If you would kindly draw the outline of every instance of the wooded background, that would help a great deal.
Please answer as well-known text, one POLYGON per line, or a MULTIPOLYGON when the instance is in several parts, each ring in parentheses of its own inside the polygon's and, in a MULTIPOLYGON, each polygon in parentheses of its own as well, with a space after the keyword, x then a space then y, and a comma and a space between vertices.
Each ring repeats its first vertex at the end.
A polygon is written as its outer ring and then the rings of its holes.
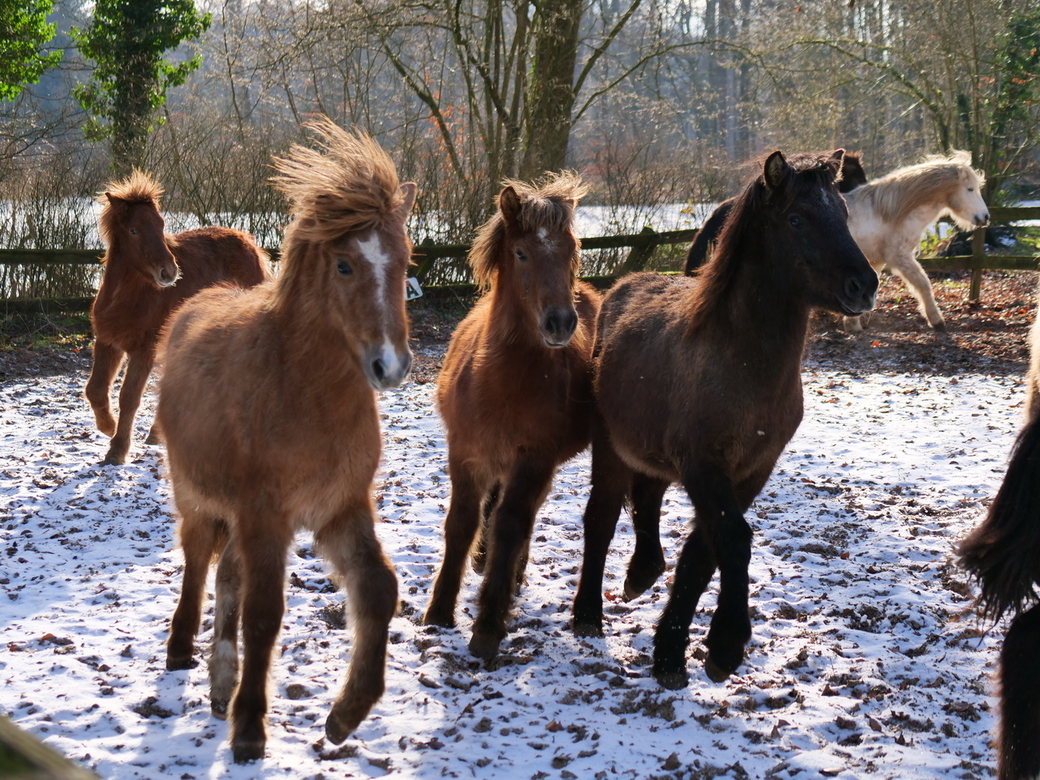
MULTIPOLYGON (((789 151, 843 147, 861 152, 871 177, 952 147, 967 149, 988 179, 986 197, 993 206, 1036 196, 1040 172, 1040 5, 1013 0, 326 0, 319 2, 279 0, 100 0, 96 3, 0 0, 0 15, 45 13, 55 37, 29 49, 48 62, 0 105, 0 248, 88 248, 94 246, 91 198, 133 163, 152 171, 168 190, 163 207, 202 224, 220 222, 268 236, 284 222, 284 203, 267 184, 272 154, 284 154, 292 142, 308 142, 299 125, 316 112, 372 132, 421 190, 411 233, 415 241, 464 242, 487 216, 504 177, 535 178, 545 171, 573 167, 593 185, 587 204, 607 205, 615 232, 636 233, 663 203, 716 201, 734 193, 760 154, 777 147, 789 151)), ((0 82, 19 81, 0 70, 0 82)))

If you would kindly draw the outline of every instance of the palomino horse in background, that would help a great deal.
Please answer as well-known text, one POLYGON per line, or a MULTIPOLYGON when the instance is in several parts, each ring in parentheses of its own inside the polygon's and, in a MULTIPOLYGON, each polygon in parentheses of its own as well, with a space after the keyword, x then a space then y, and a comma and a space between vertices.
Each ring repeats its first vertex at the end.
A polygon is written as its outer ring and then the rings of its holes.
POLYGON ((493 658, 505 634, 513 591, 522 571, 537 511, 546 497, 557 467, 588 446, 592 410, 591 369, 593 334, 600 296, 588 285, 577 280, 580 258, 573 222, 576 205, 586 190, 576 175, 567 173, 551 177, 540 187, 509 181, 498 197, 498 212, 479 230, 469 257, 476 281, 489 290, 460 324, 451 341, 438 384, 438 405, 446 428, 452 497, 445 523, 445 554, 423 622, 451 627, 467 555, 480 529, 482 511, 487 522, 487 558, 470 648, 475 657, 493 658))
MULTIPOLYGON (((219 227, 206 227, 173 235, 164 234, 165 222, 158 209, 163 188, 145 173, 135 170, 129 178, 111 185, 101 197, 100 233, 107 246, 102 280, 90 312, 94 336, 92 369, 84 391, 101 432, 112 437, 104 464, 124 464, 129 451, 133 424, 154 360, 160 330, 174 308, 205 287, 228 281, 248 288, 267 279, 268 256, 246 233, 219 227), (110 392, 125 355, 128 362, 119 395, 118 425, 111 411, 110 392)), ((154 425, 146 441, 158 442, 154 425)))
POLYGON ((213 644, 209 667, 212 713, 223 718, 230 702, 231 742, 236 763, 264 756, 268 668, 284 610, 284 574, 287 549, 297 529, 311 529, 318 547, 345 582, 355 640, 348 678, 328 717, 325 736, 333 743, 342 742, 362 721, 383 692, 388 625, 397 608, 397 581, 374 532, 375 514, 370 488, 382 449, 375 392, 403 382, 411 367, 404 290, 411 248, 404 225, 417 191, 414 183, 400 185, 392 160, 372 139, 343 131, 326 118, 308 125, 321 136, 321 150, 294 147, 288 159, 275 159, 275 183, 290 199, 294 216, 282 244, 282 271, 276 280, 252 289, 212 288, 194 297, 175 314, 165 332, 157 417, 165 440, 185 562, 183 585, 168 641, 167 669, 183 669, 192 665, 193 640, 198 630, 207 571, 212 557, 223 550, 217 572, 213 644), (239 684, 237 638, 240 623, 245 651, 239 684))
MULTIPOLYGON (((845 195, 849 211, 849 229, 874 269, 879 272, 886 267, 907 283, 930 327, 941 331, 946 326, 936 304, 930 281, 915 257, 925 228, 943 216, 949 216, 964 230, 989 223, 989 212, 980 192, 985 180, 981 173, 971 168, 969 152, 956 151, 947 157, 932 157, 919 164, 901 168, 855 189, 845 195)), ((851 331, 863 331, 863 322, 858 318, 845 318, 846 328, 851 331)))
POLYGON ((853 316, 872 308, 878 279, 849 233, 845 204, 836 186, 844 151, 798 156, 788 159, 774 151, 736 201, 710 260, 695 277, 637 273, 624 278, 604 297, 596 335, 595 393, 598 416, 593 429, 591 491, 585 514, 585 558, 574 610, 574 631, 582 636, 602 633, 602 583, 605 559, 622 505, 631 494, 638 540, 625 587, 628 598, 652 583, 663 567, 659 541, 645 532, 657 525, 662 497, 670 482, 681 482, 695 506, 695 519, 675 570, 671 596, 656 630, 653 673, 663 687, 684 687, 689 628, 698 600, 718 568, 720 575, 718 604, 708 633, 706 670, 711 680, 722 681, 740 665, 751 630, 748 608, 748 574, 753 532, 743 516, 769 477, 777 459, 802 420, 803 407, 800 369, 810 314, 817 307, 853 316))
POLYGON ((979 602, 982 614, 996 621, 1009 612, 1014 615, 1004 641, 999 664, 1000 696, 1000 728, 998 740, 998 780, 1034 780, 1040 776, 1040 669, 1036 666, 1040 653, 1040 608, 1035 589, 1040 583, 1040 313, 1039 309, 1030 333, 1031 366, 1028 375, 1026 422, 1013 449, 1005 477, 984 521, 962 542, 958 550, 962 564, 980 583, 979 602))
MULTIPOLYGON (((708 251, 713 247, 723 227, 736 200, 735 196, 723 201, 709 216, 698 231, 689 249, 683 270, 686 275, 693 275, 706 260, 708 251)), ((843 161, 841 175, 838 186, 840 192, 845 193, 868 182, 859 153, 846 152, 843 161)))

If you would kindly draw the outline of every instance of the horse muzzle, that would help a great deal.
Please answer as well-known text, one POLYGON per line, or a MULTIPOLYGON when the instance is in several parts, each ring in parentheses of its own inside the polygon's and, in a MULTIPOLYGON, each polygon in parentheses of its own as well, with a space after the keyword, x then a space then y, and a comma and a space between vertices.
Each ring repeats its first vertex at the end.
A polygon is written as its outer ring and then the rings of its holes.
POLYGON ((843 314, 847 316, 855 316, 874 309, 878 287, 878 277, 872 271, 869 277, 849 276, 845 281, 841 295, 836 296, 843 314))
POLYGON ((561 348, 568 345, 577 329, 578 317, 574 307, 566 309, 552 308, 544 313, 538 328, 545 344, 552 348, 561 348))
POLYGON ((153 277, 156 284, 159 288, 165 288, 174 286, 180 278, 180 268, 174 263, 169 264, 162 264, 157 267, 154 272, 153 277))
POLYGON ((362 361, 362 367, 367 380, 372 388, 377 391, 383 391, 400 385, 407 377, 410 371, 412 362, 412 354, 406 345, 400 352, 389 342, 385 342, 377 347, 371 347, 365 350, 362 361))

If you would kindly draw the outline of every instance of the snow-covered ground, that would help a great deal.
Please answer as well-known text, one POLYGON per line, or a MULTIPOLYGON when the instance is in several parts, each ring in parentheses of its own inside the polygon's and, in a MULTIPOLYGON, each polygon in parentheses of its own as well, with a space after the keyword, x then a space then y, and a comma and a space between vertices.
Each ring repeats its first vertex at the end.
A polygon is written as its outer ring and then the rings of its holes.
MULTIPOLYGON (((632 604, 615 599, 632 545, 631 527, 623 517, 608 563, 607 637, 577 640, 567 626, 580 561, 581 516, 587 492, 587 455, 562 470, 536 525, 527 577, 501 657, 487 668, 467 652, 477 578, 470 572, 461 595, 458 630, 424 628, 419 623, 441 552, 441 526, 450 495, 444 435, 431 401, 432 386, 410 384, 383 396, 384 464, 374 489, 383 523, 377 530, 398 574, 403 606, 391 626, 387 692, 354 736, 338 748, 323 741, 324 718, 344 676, 350 651, 349 632, 341 627, 342 598, 303 534, 290 552, 287 610, 273 670, 268 750, 265 761, 240 768, 231 763, 226 724, 210 716, 205 668, 166 673, 164 641, 179 590, 181 563, 160 450, 136 445, 129 465, 99 467, 106 446, 81 398, 84 373, 16 381, 0 388, 0 709, 30 733, 106 778, 335 778, 350 777, 483 778, 974 778, 990 776, 995 704, 992 675, 1002 629, 986 635, 970 612, 964 575, 950 562, 951 545, 979 520, 998 485, 1021 414, 1022 383, 1016 376, 855 374, 809 366, 806 370, 806 419, 749 516, 756 531, 751 573, 754 634, 744 666, 724 684, 711 683, 703 672, 701 643, 714 605, 714 590, 707 594, 692 627, 688 688, 664 691, 649 674, 653 629, 667 594, 668 576, 632 604)), ((662 530, 671 560, 685 536, 690 503, 674 488, 666 497, 662 530)), ((151 419, 148 409, 139 418, 138 443, 151 419)), ((198 645, 210 640, 208 619, 198 645)))

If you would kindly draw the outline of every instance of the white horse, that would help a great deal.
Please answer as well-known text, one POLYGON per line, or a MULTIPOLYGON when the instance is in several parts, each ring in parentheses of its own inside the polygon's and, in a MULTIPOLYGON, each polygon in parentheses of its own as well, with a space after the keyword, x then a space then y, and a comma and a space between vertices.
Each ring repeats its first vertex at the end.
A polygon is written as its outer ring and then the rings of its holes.
MULTIPOLYGON (((929 279, 915 257, 925 228, 943 215, 950 216, 964 231, 989 223, 989 210, 981 195, 984 176, 970 166, 970 153, 955 150, 949 157, 933 156, 918 164, 902 168, 854 189, 844 195, 849 208, 849 230, 876 272, 886 267, 905 281, 918 301, 920 310, 930 326, 938 331, 945 328, 944 320, 936 304, 929 279)), ((845 318, 846 328, 851 331, 863 331, 861 317, 845 318)))

